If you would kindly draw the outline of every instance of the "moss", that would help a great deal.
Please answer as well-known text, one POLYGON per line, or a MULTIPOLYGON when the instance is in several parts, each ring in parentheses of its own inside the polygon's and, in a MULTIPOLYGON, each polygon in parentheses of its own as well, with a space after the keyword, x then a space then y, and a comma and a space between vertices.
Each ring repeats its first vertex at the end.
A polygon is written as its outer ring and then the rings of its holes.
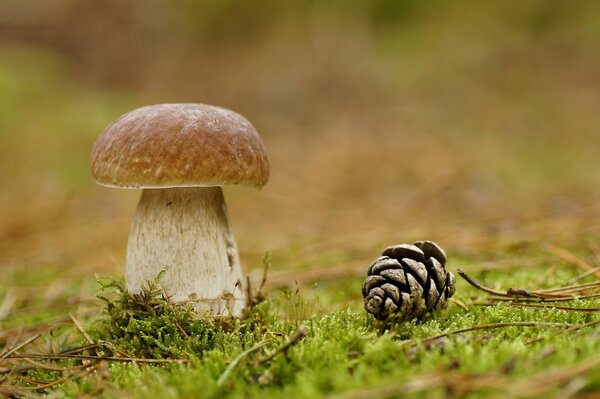
MULTIPOLYGON (((99 364, 89 373, 33 368, 21 375, 30 380, 51 382, 64 377, 64 382, 39 391, 65 397, 91 396, 139 398, 152 397, 312 398, 353 394, 389 397, 419 395, 442 397, 449 393, 474 397, 503 396, 513 397, 528 396, 541 376, 593 360, 600 349, 593 327, 568 332, 558 328, 516 326, 455 334, 429 343, 423 340, 445 332, 484 324, 528 321, 579 325, 597 320, 597 314, 553 309, 512 308, 506 304, 484 307, 475 305, 487 296, 458 278, 456 297, 467 309, 452 303, 445 309, 424 319, 388 326, 378 325, 362 308, 360 290, 347 287, 360 287, 360 279, 350 276, 330 283, 294 290, 271 291, 262 301, 257 301, 244 319, 219 318, 193 312, 191 307, 172 303, 155 281, 134 296, 126 292, 122 280, 100 279, 100 295, 104 304, 99 314, 81 321, 88 336, 101 347, 77 352, 81 354, 168 360, 168 364, 142 364, 114 361, 99 364), (301 324, 306 327, 306 337, 279 354, 301 324), (413 394, 403 396, 398 390, 405 387, 415 390, 413 394), (224 373, 229 374, 222 384, 217 383, 224 373)), ((547 274, 550 255, 536 254, 539 260, 527 268, 474 272, 478 263, 468 256, 458 262, 480 281, 497 289, 559 286, 581 272, 563 264, 547 274)), ((88 343, 80 331, 70 322, 42 332, 42 336, 29 351, 51 353, 72 350, 88 343)), ((600 372, 591 368, 580 371, 578 391, 597 389, 600 384, 600 372)), ((566 382, 575 380, 575 375, 564 381, 555 379, 542 386, 545 394, 560 396, 566 382)), ((11 326, 39 321, 28 312, 2 323, 11 326)), ((579 299, 568 304, 574 307, 597 307, 595 299, 579 299)), ((83 365, 79 359, 50 363, 61 368, 83 365)), ((32 383, 12 379, 12 385, 33 387, 32 383)))

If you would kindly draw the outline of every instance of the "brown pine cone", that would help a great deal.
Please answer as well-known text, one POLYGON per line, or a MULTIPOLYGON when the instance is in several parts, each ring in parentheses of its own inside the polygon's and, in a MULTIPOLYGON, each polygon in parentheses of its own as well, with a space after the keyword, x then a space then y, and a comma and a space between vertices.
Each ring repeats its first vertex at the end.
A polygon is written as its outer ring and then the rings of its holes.
POLYGON ((379 320, 385 320, 392 316, 399 320, 406 320, 416 318, 422 318, 427 312, 436 310, 445 306, 447 301, 455 292, 455 282, 453 274, 445 270, 446 256, 442 248, 432 241, 418 241, 412 244, 402 244, 389 247, 384 250, 381 257, 371 264, 362 288, 365 309, 379 320))

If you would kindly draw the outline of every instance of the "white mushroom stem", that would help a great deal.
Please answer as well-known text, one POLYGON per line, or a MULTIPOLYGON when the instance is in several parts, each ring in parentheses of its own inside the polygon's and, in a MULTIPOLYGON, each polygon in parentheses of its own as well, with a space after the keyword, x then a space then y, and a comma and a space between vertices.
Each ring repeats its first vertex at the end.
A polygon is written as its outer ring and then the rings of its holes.
POLYGON ((164 270, 160 283, 174 301, 192 301, 197 310, 209 310, 218 315, 230 314, 238 317, 246 305, 246 294, 243 287, 242 274, 235 241, 229 226, 226 208, 221 187, 194 187, 190 188, 144 189, 136 211, 128 243, 126 267, 126 285, 128 290, 133 293, 139 292, 142 286, 155 279, 158 274, 164 270))

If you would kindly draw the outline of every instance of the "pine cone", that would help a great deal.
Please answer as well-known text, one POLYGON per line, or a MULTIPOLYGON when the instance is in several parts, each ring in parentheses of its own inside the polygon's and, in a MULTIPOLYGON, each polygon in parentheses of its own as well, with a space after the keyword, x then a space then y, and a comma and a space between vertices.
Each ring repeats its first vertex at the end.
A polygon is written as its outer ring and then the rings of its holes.
POLYGON ((365 309, 379 320, 385 320, 394 315, 399 320, 406 320, 414 318, 420 318, 426 313, 444 307, 447 301, 455 292, 455 282, 453 274, 445 270, 446 256, 444 250, 432 241, 419 241, 412 244, 402 244, 389 247, 384 250, 381 257, 371 264, 362 288, 365 309))

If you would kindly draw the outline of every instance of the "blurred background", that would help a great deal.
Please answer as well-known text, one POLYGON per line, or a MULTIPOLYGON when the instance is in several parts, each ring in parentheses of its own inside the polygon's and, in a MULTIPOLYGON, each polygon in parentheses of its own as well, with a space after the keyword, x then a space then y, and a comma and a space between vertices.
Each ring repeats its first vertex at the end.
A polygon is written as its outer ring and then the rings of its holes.
POLYGON ((90 151, 95 139, 113 119, 138 106, 169 102, 202 102, 234 109, 252 121, 266 142, 272 165, 272 179, 263 190, 229 187, 224 191, 246 271, 260 271, 264 252, 271 252, 274 274, 310 270, 360 274, 385 245, 431 238, 457 255, 502 259, 505 250, 545 242, 565 244, 599 239, 600 227, 600 1, 514 0, 501 2, 389 0, 200 1, 184 0, 1 0, 0 7, 0 265, 3 275, 25 273, 74 279, 103 274, 122 276, 129 227, 140 192, 97 187, 89 171, 90 151))

